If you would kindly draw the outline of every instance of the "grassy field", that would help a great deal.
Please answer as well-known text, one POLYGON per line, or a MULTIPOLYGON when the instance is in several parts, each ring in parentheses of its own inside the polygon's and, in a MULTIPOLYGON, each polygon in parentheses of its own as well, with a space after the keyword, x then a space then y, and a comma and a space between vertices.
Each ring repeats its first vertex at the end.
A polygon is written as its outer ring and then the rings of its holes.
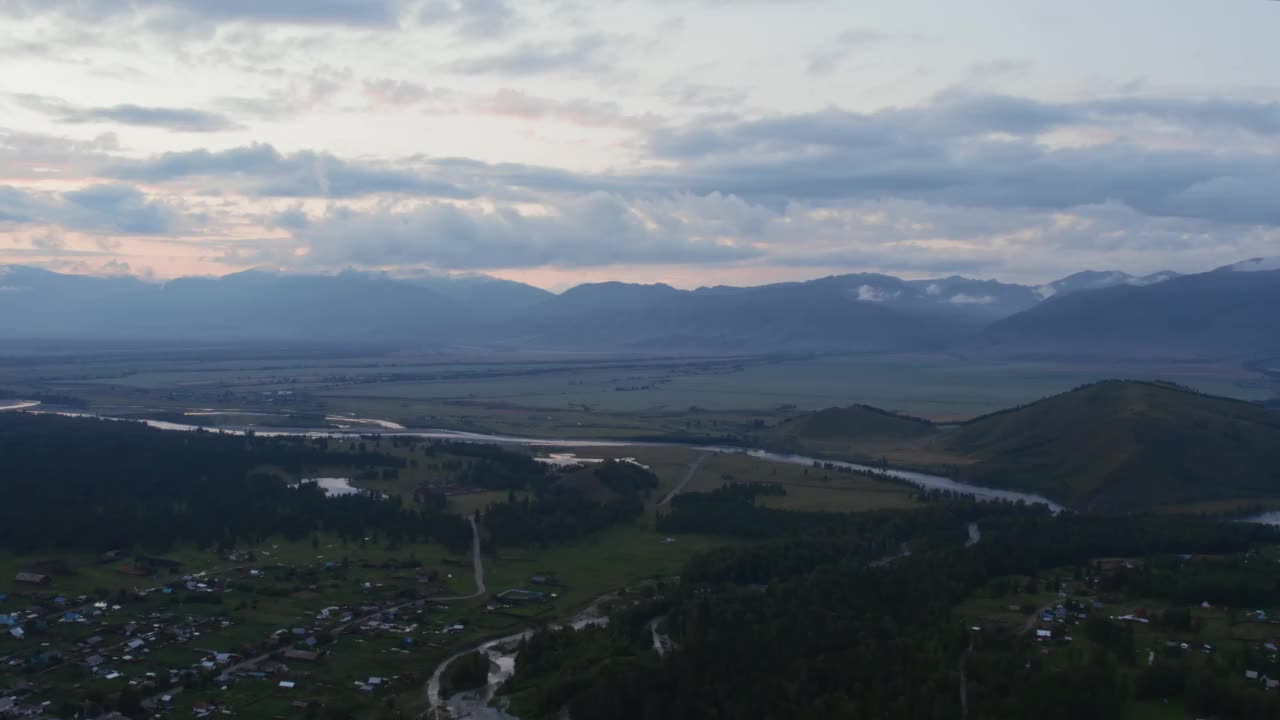
POLYGON ((947 356, 838 356, 803 358, 728 358, 516 357, 505 363, 486 359, 390 356, 322 359, 312 357, 241 360, 154 359, 142 354, 75 359, 15 358, 0 366, 0 388, 58 393, 80 397, 98 406, 171 409, 222 408, 314 414, 347 412, 412 425, 557 436, 624 437, 678 433, 713 435, 740 431, 758 421, 772 424, 799 411, 861 403, 943 421, 966 418, 1033 400, 1105 377, 1168 378, 1207 392, 1257 400, 1280 395, 1280 382, 1261 373, 1221 364, 1140 367, 1129 365, 1070 366, 1051 363, 980 362, 947 356))
POLYGON ((787 495, 760 498, 760 502, 766 506, 792 510, 844 512, 918 507, 911 487, 855 475, 813 468, 762 461, 744 454, 715 454, 705 460, 686 490, 693 491, 710 491, 730 482, 760 482, 781 484, 787 490, 787 495))

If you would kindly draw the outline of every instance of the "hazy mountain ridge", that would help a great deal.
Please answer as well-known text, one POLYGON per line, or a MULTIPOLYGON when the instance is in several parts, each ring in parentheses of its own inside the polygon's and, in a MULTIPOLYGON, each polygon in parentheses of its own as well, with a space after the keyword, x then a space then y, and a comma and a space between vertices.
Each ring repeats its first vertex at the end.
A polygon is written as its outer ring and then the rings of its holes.
POLYGON ((1065 358, 1122 357, 1250 358, 1280 352, 1280 285, 1280 270, 1245 272, 1214 272, 1183 276, 1150 286, 1122 285, 1052 299, 1026 311, 994 322, 962 345, 966 351, 1009 356, 1048 356, 1065 358))
POLYGON ((20 266, 0 268, 0 336, 69 339, 261 340, 354 342, 403 347, 527 347, 543 349, 718 353, 955 351, 1005 356, 1249 356, 1280 350, 1280 328, 1268 309, 1280 303, 1280 273, 1264 269, 1271 261, 1255 259, 1200 275, 1155 274, 1140 278, 1117 272, 1082 272, 1040 287, 958 277, 910 280, 870 272, 751 287, 706 287, 688 291, 661 284, 589 283, 555 294, 520 283, 481 276, 425 276, 398 278, 384 274, 349 271, 333 275, 292 275, 252 270, 217 278, 182 278, 159 284, 134 278, 66 275, 20 266))

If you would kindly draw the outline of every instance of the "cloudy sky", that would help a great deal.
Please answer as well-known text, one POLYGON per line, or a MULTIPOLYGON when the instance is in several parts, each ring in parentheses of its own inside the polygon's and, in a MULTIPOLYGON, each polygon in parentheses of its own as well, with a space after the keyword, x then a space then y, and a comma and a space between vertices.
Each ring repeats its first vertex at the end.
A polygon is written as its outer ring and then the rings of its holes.
POLYGON ((866 270, 915 277, 957 274, 1037 283, 1085 268, 1196 271, 1258 255, 1280 255, 1280 192, 1280 2, 1183 0, 1019 0, 223 0, 0 0, 0 264, 24 264, 71 272, 130 273, 160 278, 265 267, 297 272, 330 272, 350 267, 407 272, 482 272, 554 288, 605 278, 676 284, 756 283, 866 270))

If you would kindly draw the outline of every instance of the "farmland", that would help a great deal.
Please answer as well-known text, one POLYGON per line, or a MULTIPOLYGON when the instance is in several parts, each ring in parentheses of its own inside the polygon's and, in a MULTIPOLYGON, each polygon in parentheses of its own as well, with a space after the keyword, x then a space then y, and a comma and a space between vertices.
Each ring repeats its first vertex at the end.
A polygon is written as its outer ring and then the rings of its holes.
POLYGON ((47 393, 80 398, 93 407, 130 411, 238 410, 258 415, 202 417, 204 422, 308 425, 305 419, 341 414, 383 419, 405 425, 558 437, 626 438, 681 435, 720 437, 775 423, 798 412, 859 403, 942 421, 968 418, 1109 377, 1162 378, 1217 394, 1260 400, 1280 395, 1274 376, 1226 364, 1115 365, 1061 365, 1049 362, 989 362, 942 356, 688 357, 547 356, 514 354, 495 357, 384 355, 353 357, 247 348, 191 360, 186 354, 120 350, 70 359, 60 355, 25 355, 15 346, 0 360, 0 389, 13 393, 47 393))

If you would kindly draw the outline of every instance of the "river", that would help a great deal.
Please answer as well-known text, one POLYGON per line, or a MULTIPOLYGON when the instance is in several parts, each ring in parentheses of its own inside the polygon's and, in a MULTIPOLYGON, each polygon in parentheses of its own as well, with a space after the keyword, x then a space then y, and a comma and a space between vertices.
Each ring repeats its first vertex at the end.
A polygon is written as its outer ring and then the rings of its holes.
POLYGON ((1274 511, 1246 518, 1245 521, 1276 526, 1280 526, 1280 511, 1274 511))
MULTIPOLYGON (((519 642, 533 634, 534 630, 526 630, 518 633, 490 640, 449 657, 438 666, 429 680, 426 687, 427 700, 431 707, 447 707, 453 720, 520 720, 514 716, 490 705, 497 691, 503 683, 514 674, 519 642), (455 694, 447 698, 441 698, 441 679, 448 666, 459 657, 475 651, 481 652, 490 660, 490 670, 485 687, 455 694)), ((576 615, 568 624, 577 629, 593 626, 606 626, 610 618, 599 610, 602 604, 617 597, 618 593, 609 593, 596 599, 585 609, 576 615)), ((553 630, 564 625, 552 625, 553 630)))
MULTIPOLYGON (((946 477, 899 469, 882 469, 860 464, 764 450, 712 445, 703 446, 640 441, 537 438, 467 432, 441 429, 389 429, 378 434, 387 436, 515 445, 530 447, 591 448, 616 447, 676 447, 711 453, 744 453, 766 461, 806 466, 818 464, 860 472, 874 472, 889 478, 904 481, 923 488, 968 495, 984 500, 1001 500, 1046 505, 1056 512, 1065 508, 1044 497, 1033 494, 967 484, 946 477)), ((141 419, 145 424, 158 429, 180 431, 214 431, 238 434, 250 432, 263 437, 289 437, 293 436, 343 438, 356 438, 370 433, 349 430, 276 428, 262 429, 240 426, 229 426, 213 428, 164 421, 141 419)), ((114 420, 128 419, 81 412, 57 412, 62 415, 92 417, 114 420)), ((34 412, 51 412, 31 409, 34 404, 11 408, 34 412)), ((367 418, 360 420, 371 423, 376 421, 367 418)), ((376 422, 394 425, 386 420, 376 422)))

